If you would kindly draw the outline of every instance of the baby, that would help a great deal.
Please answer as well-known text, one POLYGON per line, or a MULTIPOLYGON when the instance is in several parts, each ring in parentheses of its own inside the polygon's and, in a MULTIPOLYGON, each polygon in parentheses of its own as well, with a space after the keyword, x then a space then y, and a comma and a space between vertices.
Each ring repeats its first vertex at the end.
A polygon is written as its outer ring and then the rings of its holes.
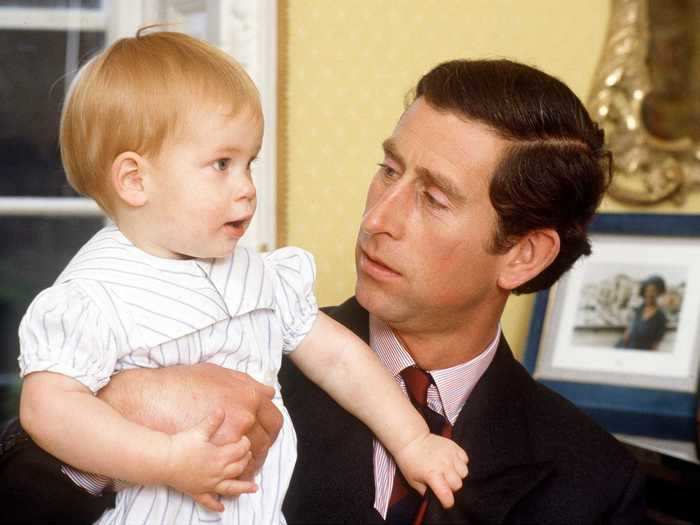
POLYGON ((293 426, 282 402, 276 377, 283 353, 349 411, 367 424, 390 452, 410 485, 422 492, 429 485, 444 506, 449 506, 467 471, 467 455, 452 441, 430 434, 425 422, 372 352, 358 337, 319 312, 312 292, 315 270, 312 256, 298 248, 285 248, 263 255, 237 246, 256 210, 256 191, 249 171, 262 145, 263 121, 257 89, 238 63, 217 49, 183 34, 168 32, 141 33, 117 42, 81 68, 66 98, 61 120, 60 145, 67 178, 76 190, 94 199, 115 223, 101 230, 81 248, 52 286, 35 297, 20 325, 22 392, 20 412, 21 423, 38 444, 70 466, 129 483, 117 495, 115 508, 105 512, 97 523, 173 523, 284 524, 281 508, 297 454, 293 426), (259 381, 275 386, 275 402, 284 417, 283 427, 254 482, 238 479, 250 458, 248 439, 217 446, 210 439, 224 419, 219 411, 188 430, 170 435, 130 422, 94 395, 119 371, 137 367, 159 367, 206 362, 246 372, 259 381))

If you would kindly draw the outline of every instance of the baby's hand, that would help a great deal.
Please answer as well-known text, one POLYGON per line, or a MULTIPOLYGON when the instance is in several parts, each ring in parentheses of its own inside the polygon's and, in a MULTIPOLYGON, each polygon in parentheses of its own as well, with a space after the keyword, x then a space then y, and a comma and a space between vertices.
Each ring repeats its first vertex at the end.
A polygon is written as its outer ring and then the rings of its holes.
POLYGON ((451 440, 432 434, 427 434, 412 441, 395 455, 396 462, 410 485, 421 494, 425 493, 426 485, 430 487, 443 506, 447 508, 454 506, 454 498, 453 493, 461 488, 463 479, 468 475, 468 457, 464 450, 451 440))
POLYGON ((198 424, 191 428, 171 436, 165 478, 165 483, 179 491, 193 495, 195 500, 214 511, 223 511, 223 506, 214 495, 233 496, 257 491, 257 486, 252 482, 235 479, 243 472, 251 457, 249 440, 245 437, 235 442, 217 446, 211 443, 211 439, 225 418, 223 410, 217 410, 214 414, 206 418, 198 424))

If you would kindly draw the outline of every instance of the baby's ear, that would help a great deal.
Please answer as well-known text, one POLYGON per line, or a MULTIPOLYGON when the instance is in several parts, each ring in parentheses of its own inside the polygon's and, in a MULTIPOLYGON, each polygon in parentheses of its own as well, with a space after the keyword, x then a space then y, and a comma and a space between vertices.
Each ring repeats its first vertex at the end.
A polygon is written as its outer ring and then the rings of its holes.
POLYGON ((127 205, 134 207, 141 207, 148 201, 144 186, 145 159, 137 153, 129 151, 122 153, 116 157, 112 165, 111 172, 111 180, 116 193, 127 205))

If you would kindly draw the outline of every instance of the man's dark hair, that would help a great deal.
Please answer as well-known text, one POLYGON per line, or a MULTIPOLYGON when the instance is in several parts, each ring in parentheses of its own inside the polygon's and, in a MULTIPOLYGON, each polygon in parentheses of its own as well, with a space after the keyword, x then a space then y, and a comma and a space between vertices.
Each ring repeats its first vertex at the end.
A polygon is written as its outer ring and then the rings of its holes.
POLYGON ((511 247, 526 233, 538 229, 551 228, 557 231, 561 241, 560 252, 551 265, 534 278, 515 289, 514 294, 528 293, 548 288, 582 255, 590 255, 591 249, 587 234, 587 227, 611 179, 611 155, 604 147, 604 133, 591 119, 580 100, 563 82, 532 67, 507 60, 454 60, 437 66, 420 79, 411 100, 421 97, 433 107, 484 124, 509 143, 492 177, 489 190, 491 202, 497 212, 498 220, 491 249, 501 254, 511 247))

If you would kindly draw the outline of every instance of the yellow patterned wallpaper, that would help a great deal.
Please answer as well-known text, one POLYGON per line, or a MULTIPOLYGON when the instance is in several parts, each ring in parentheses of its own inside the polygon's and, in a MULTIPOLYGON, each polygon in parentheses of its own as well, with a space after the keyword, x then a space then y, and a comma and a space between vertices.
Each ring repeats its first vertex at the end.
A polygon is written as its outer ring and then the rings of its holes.
MULTIPOLYGON (((507 57, 537 66, 567 82, 580 97, 586 98, 605 33, 608 14, 608 0, 577 2, 555 0, 280 0, 283 47, 281 55, 285 81, 281 88, 287 124, 281 145, 287 179, 287 243, 304 247, 315 254, 318 268, 317 293, 321 304, 333 304, 352 295, 354 284, 353 247, 369 180, 381 158, 380 144, 390 133, 403 108, 403 97, 423 73, 442 60, 460 57, 507 57)), ((504 330, 515 352, 520 354, 526 337, 532 301, 531 297, 511 298, 504 319, 504 330)))

